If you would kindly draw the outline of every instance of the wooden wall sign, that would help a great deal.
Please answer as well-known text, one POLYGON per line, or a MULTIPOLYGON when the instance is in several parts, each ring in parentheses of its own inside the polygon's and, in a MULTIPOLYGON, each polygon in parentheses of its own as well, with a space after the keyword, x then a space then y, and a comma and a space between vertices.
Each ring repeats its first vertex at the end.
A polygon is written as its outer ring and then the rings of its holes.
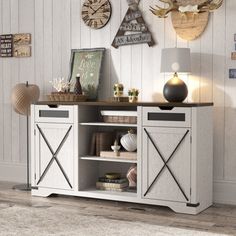
POLYGON ((13 55, 13 35, 11 34, 4 34, 6 35, 1 35, 0 38, 0 57, 12 57, 13 55))
POLYGON ((25 34, 12 34, 0 35, 0 57, 30 57, 31 55, 31 45, 30 47, 31 41, 31 34, 27 33, 25 34))
POLYGON ((142 14, 138 7, 139 1, 141 0, 127 0, 129 7, 129 8, 113 41, 112 46, 116 48, 120 46, 146 43, 150 46, 152 46, 155 44, 151 34, 142 16, 142 14))

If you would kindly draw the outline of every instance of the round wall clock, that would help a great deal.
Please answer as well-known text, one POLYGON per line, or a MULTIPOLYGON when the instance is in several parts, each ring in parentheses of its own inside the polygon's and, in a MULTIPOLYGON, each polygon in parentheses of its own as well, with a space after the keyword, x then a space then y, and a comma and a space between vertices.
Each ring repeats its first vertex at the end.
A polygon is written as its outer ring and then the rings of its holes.
POLYGON ((112 9, 109 0, 86 0, 83 5, 82 8, 82 18, 86 25, 94 29, 99 29, 105 26, 108 22, 111 16, 111 13, 112 9))

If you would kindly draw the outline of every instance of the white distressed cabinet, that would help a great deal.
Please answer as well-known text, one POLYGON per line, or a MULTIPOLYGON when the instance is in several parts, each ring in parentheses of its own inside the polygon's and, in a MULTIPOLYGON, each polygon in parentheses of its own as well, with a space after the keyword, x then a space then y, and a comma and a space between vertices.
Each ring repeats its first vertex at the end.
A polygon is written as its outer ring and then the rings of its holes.
POLYGON ((77 153, 76 149, 78 145, 76 145, 75 140, 77 140, 78 133, 75 129, 76 125, 74 114, 78 112, 75 106, 74 110, 72 106, 53 107, 43 106, 37 106, 32 111, 32 115, 36 121, 32 125, 33 132, 32 141, 32 152, 34 156, 32 160, 32 167, 34 171, 32 173, 32 185, 35 186, 50 189, 59 189, 72 191, 74 188, 74 167, 77 153))
POLYGON ((45 197, 54 193, 84 197, 166 206, 180 213, 197 214, 212 205, 212 161, 213 157, 212 148, 212 104, 181 104, 159 103, 140 103, 136 104, 96 102, 78 103, 39 102, 31 107, 31 125, 32 135, 31 140, 32 188, 32 195, 45 197), (116 130, 123 130, 131 128, 137 130, 138 139, 137 160, 123 160, 111 158, 106 159, 95 156, 89 156, 92 134, 99 131, 116 130), (102 191, 96 189, 96 182, 98 178, 108 172, 119 172, 125 175, 130 166, 137 164, 137 191, 117 192, 102 191), (105 123, 101 120, 100 113, 102 109, 111 110, 128 110, 137 111, 138 124, 121 124, 105 123))

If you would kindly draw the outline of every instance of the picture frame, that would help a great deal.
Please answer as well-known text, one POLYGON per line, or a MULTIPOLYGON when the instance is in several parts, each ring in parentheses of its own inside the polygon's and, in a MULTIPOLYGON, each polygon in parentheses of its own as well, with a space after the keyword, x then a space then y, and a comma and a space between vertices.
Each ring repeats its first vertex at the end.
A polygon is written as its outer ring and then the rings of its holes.
POLYGON ((229 69, 229 78, 232 79, 236 79, 236 69, 229 69))
POLYGON ((104 48, 92 48, 90 49, 72 49, 71 51, 70 70, 70 74, 69 81, 71 85, 70 87, 70 91, 73 92, 74 90, 74 86, 76 81, 76 77, 79 73, 80 77, 80 81, 82 88, 83 94, 88 96, 88 100, 92 100, 94 101, 98 99, 98 93, 100 81, 100 79, 102 71, 102 66, 106 49, 104 48))
POLYGON ((236 60, 236 52, 232 52, 231 55, 231 60, 236 60))

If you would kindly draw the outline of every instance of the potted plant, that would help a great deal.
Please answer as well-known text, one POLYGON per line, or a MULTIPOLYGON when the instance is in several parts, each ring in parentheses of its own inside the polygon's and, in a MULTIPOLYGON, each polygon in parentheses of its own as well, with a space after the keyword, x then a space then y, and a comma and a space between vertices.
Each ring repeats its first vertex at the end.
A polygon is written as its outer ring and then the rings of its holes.
POLYGON ((134 88, 133 88, 129 90, 128 93, 129 98, 129 102, 134 103, 132 102, 137 102, 138 100, 139 90, 134 88))

